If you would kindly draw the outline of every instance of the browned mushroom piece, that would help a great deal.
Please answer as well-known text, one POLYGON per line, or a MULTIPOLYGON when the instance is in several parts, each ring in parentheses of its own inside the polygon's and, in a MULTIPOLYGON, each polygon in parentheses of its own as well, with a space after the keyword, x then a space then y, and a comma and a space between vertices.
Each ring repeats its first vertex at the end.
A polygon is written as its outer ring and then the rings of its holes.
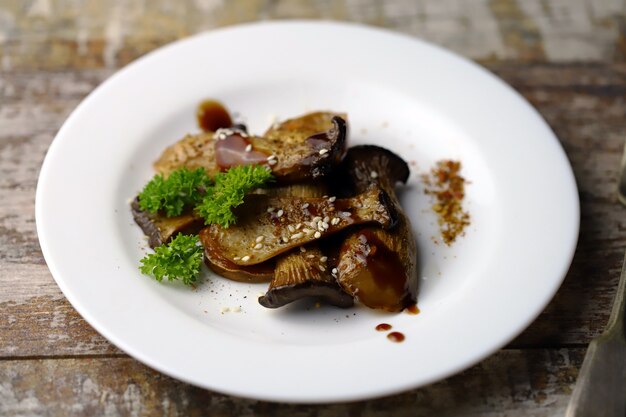
POLYGON ((395 207, 385 191, 378 188, 373 188, 354 197, 344 199, 324 198, 274 197, 262 194, 251 194, 246 197, 246 201, 236 209, 237 223, 227 228, 214 224, 209 227, 209 236, 222 257, 237 265, 254 265, 265 261, 296 247, 301 246, 343 230, 349 226, 368 223, 375 223, 385 228, 389 228, 395 226, 395 207))
POLYGON ((200 231, 199 236, 201 242, 204 249, 204 260, 206 265, 214 272, 224 277, 239 282, 256 283, 269 282, 274 276, 276 260, 272 259, 265 262, 253 265, 245 266, 235 264, 224 258, 216 248, 214 240, 210 238, 209 228, 205 228, 200 231))
POLYGON ((398 224, 393 230, 385 230, 374 227, 360 227, 349 234, 340 249, 338 269, 338 281, 344 290, 369 307, 389 311, 399 311, 416 302, 417 292, 417 260, 416 245, 411 229, 410 221, 401 208, 394 190, 395 183, 405 183, 409 175, 409 167, 402 158, 383 148, 368 145, 354 147, 348 150, 341 169, 348 174, 350 184, 357 193, 372 186, 380 187, 386 191, 395 205, 398 216, 398 224))
MULTIPOLYGON (((268 308, 277 308, 304 298, 314 297, 325 303, 345 308, 353 305, 353 298, 345 293, 337 283, 328 266, 328 259, 321 251, 316 241, 276 257, 276 269, 267 293, 259 298, 259 303, 268 308)), ((276 196, 307 197, 322 197, 327 191, 327 187, 320 183, 315 184, 297 184, 286 187, 279 187, 268 190, 271 195, 276 196)))
POLYGON ((157 213, 153 214, 140 209, 137 197, 131 204, 131 209, 134 219, 148 238, 148 242, 151 248, 153 248, 169 242, 175 236, 179 233, 188 234, 194 234, 199 232, 204 226, 204 220, 190 211, 181 215, 169 218, 157 213))
POLYGON ((271 128, 262 137, 250 135, 238 125, 215 132, 205 132, 187 136, 166 149, 154 164, 156 171, 165 175, 181 167, 186 167, 190 169, 204 168, 211 177, 218 172, 238 165, 261 164, 269 166, 278 182, 289 183, 323 176, 331 170, 333 166, 338 164, 345 151, 347 130, 345 115, 326 112, 317 112, 286 121, 271 128))
POLYGON ((259 298, 259 303, 268 308, 277 308, 303 298, 314 297, 325 303, 344 308, 351 307, 353 303, 353 297, 344 292, 330 272, 327 259, 318 247, 307 247, 306 252, 302 252, 298 249, 280 257, 277 261, 275 273, 267 293, 259 298))

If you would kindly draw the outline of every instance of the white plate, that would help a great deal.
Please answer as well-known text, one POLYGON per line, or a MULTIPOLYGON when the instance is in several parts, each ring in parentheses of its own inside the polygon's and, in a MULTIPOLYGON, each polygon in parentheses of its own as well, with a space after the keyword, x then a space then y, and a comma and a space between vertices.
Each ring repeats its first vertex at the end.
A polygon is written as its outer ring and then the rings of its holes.
POLYGON ((95 329, 124 351, 148 365, 183 381, 232 395, 288 402, 324 402, 354 400, 394 393, 437 381, 476 363, 515 337, 540 313, 557 290, 571 262, 578 234, 579 207, 574 176, 559 142, 537 112, 508 86, 480 67, 446 51, 413 38, 362 26, 324 22, 282 22, 245 25, 202 34, 168 45, 134 62, 101 85, 73 112, 59 132, 45 159, 37 189, 36 216, 41 246, 51 272, 68 300, 95 329), (235 283, 206 273, 205 282, 195 291, 178 285, 157 283, 137 271, 147 246, 138 227, 134 225, 127 203, 153 174, 151 163, 166 146, 196 128, 194 117, 195 106, 204 98, 217 98, 242 116, 253 132, 263 131, 273 114, 285 119, 316 108, 349 112, 352 144, 373 143, 388 147, 415 164, 409 186, 401 197, 412 219, 419 246, 421 288, 418 315, 377 313, 360 307, 349 310, 293 306, 276 311, 262 308, 255 299, 267 286, 235 283), (421 189, 419 175, 440 158, 460 159, 468 180, 467 205, 473 220, 466 236, 451 248, 433 243, 437 222, 421 189), (373 327, 385 321, 406 335, 404 343, 393 343, 373 327), (242 311, 220 314, 223 307, 241 306, 242 311))

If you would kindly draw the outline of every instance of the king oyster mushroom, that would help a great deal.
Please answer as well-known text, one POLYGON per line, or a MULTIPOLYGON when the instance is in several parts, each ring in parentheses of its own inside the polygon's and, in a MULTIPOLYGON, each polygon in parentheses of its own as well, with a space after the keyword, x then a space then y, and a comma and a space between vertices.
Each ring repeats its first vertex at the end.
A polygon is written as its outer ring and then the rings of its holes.
POLYGON ((280 257, 277 261, 275 272, 267 293, 257 299, 260 304, 268 308, 277 308, 297 300, 309 297, 314 297, 325 303, 344 308, 351 307, 353 303, 353 297, 344 292, 335 279, 330 273, 327 258, 317 246, 310 247, 310 244, 304 253, 296 249, 280 257))
POLYGON ((394 190, 395 183, 405 183, 409 175, 409 168, 404 160, 390 151, 376 146, 367 145, 350 148, 342 164, 341 169, 355 191, 360 192, 373 186, 382 188, 388 193, 398 214, 398 223, 395 228, 387 230, 375 227, 360 227, 349 234, 342 244, 339 255, 338 272, 338 281, 344 290, 369 307, 389 311, 399 311, 415 303, 418 283, 416 261, 416 244, 411 231, 410 221, 401 208, 394 190))
POLYGON ((181 215, 169 218, 160 214, 153 214, 142 210, 139 206, 138 198, 135 198, 131 204, 131 210, 136 223, 137 223, 148 238, 148 243, 152 249, 163 244, 167 243, 179 233, 188 234, 194 234, 199 232, 204 226, 204 220, 191 211, 189 211, 181 215))
POLYGON ((199 236, 201 242, 204 249, 204 260, 206 265, 214 272, 226 278, 236 281, 250 283, 260 283, 270 281, 274 276, 276 261, 272 259, 266 261, 258 264, 245 266, 235 264, 224 257, 216 246, 215 242, 210 236, 210 229, 207 227, 200 231, 199 236))
POLYGON ((281 183, 290 183, 322 176, 339 163, 344 153, 347 133, 347 123, 344 115, 326 112, 316 112, 286 121, 267 130, 263 136, 248 135, 246 131, 236 126, 229 128, 187 136, 165 150, 154 164, 156 171, 166 175, 179 168, 184 167, 191 169, 204 168, 210 176, 236 165, 265 164, 270 167, 277 181, 281 183))
POLYGON ((254 265, 265 261, 296 247, 301 246, 345 229, 350 226, 367 223, 375 223, 387 229, 395 225, 395 207, 384 190, 377 188, 372 188, 356 196, 344 199, 323 198, 274 197, 262 194, 251 194, 246 197, 246 202, 236 209, 237 223, 227 228, 213 223, 209 228, 208 235, 222 257, 237 265, 254 265))
MULTIPOLYGON (((205 262, 210 269, 224 277, 237 281, 244 282, 252 282, 257 283, 270 281, 275 275, 276 258, 270 259, 264 262, 257 264, 248 266, 238 265, 225 258, 218 249, 215 241, 210 237, 209 228, 205 228, 200 233, 200 239, 204 248, 205 262)), ((322 184, 315 185, 305 184, 295 184, 287 186, 256 190, 256 193, 272 196, 277 196, 286 197, 290 196, 299 197, 320 197, 326 193, 326 187, 322 184)), ((297 254, 280 255, 278 259, 285 257, 297 256, 297 254)))
MULTIPOLYGON (((189 135, 166 149, 154 164, 156 171, 166 176, 171 172, 183 166, 189 169, 204 168, 211 177, 221 170, 237 165, 256 164, 267 164, 271 169, 278 182, 287 183, 304 179, 316 178, 325 174, 334 166, 338 164, 345 151, 347 128, 344 114, 338 114, 327 112, 315 112, 276 125, 267 130, 263 137, 249 136, 244 125, 235 125, 227 129, 220 129, 216 132, 205 132, 194 135, 189 135)), ((202 221, 191 212, 170 219, 159 213, 154 214, 142 212, 136 200, 132 205, 132 212, 135 219, 149 239, 151 248, 166 243, 177 233, 197 233, 203 226, 202 221)))
MULTIPOLYGON (((345 293, 337 283, 328 266, 328 257, 324 255, 317 242, 312 242, 277 257, 274 275, 267 292, 259 298, 259 303, 268 308, 277 308, 303 298, 314 297, 326 303, 345 308, 353 305, 353 298, 345 293)), ((321 184, 312 185, 308 184, 299 184, 286 187, 280 187, 272 190, 272 195, 298 197, 322 197, 327 191, 326 187, 321 184)), ((308 205, 302 210, 308 209, 308 205)))

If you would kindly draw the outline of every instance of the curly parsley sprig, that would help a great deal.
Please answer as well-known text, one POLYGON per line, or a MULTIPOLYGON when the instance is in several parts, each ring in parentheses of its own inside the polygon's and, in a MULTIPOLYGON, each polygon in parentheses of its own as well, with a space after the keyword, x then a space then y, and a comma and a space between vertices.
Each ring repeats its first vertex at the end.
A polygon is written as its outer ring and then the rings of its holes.
POLYGON ((254 189, 261 187, 274 180, 274 178, 271 173, 266 167, 258 165, 248 165, 246 166, 236 166, 231 168, 226 172, 217 174, 214 179, 215 185, 206 189, 206 194, 199 205, 196 208, 197 213, 205 219, 205 224, 218 224, 224 227, 228 227, 236 222, 236 217, 232 211, 232 209, 242 204, 244 200, 245 195, 254 189))
POLYGON ((200 266, 202 261, 203 251, 198 235, 188 235, 178 234, 171 242, 155 248, 155 253, 146 255, 141 261, 140 271, 144 274, 153 276, 160 283, 165 277, 170 281, 181 280, 186 285, 192 285, 196 282, 200 272, 200 266))
POLYGON ((202 190, 208 187, 212 183, 204 169, 200 168, 194 170, 190 170, 186 168, 181 168, 170 173, 166 179, 162 174, 154 176, 139 195, 139 205, 142 210, 153 213, 162 212, 168 217, 172 217, 180 215, 185 208, 194 207, 202 200, 202 190))

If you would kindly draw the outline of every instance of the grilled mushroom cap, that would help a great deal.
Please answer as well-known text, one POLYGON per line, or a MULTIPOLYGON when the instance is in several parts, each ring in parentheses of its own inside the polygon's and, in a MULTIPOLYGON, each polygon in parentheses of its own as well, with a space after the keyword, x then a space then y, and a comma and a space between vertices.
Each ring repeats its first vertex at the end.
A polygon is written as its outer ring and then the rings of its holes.
POLYGON ((289 183, 319 177, 329 172, 334 165, 338 164, 345 151, 347 130, 345 115, 325 112, 317 112, 286 121, 269 129, 262 137, 249 135, 237 127, 216 132, 205 132, 193 135, 188 135, 164 151, 161 156, 154 164, 156 171, 166 175, 182 166, 192 169, 203 167, 210 176, 231 166, 253 164, 265 164, 271 168, 278 182, 289 183))
MULTIPOLYGON (((348 307, 354 304, 352 297, 346 294, 337 283, 328 265, 328 259, 321 251, 318 242, 314 242, 276 257, 276 269, 267 293, 259 298, 259 304, 269 308, 277 308, 300 299, 314 296, 323 302, 341 307, 348 307)), ((327 187, 318 181, 316 184, 296 184, 286 187, 280 187, 269 190, 270 194, 274 196, 307 197, 321 197, 327 193, 327 187)))
POLYGON ((191 212, 174 217, 169 218, 160 214, 154 214, 141 210, 137 197, 131 204, 131 210, 135 221, 140 227, 148 238, 149 246, 153 248, 169 242, 175 236, 179 233, 188 234, 195 234, 204 227, 204 220, 191 212))
POLYGON ((360 227, 347 236, 340 250, 338 269, 338 281, 344 290, 369 307, 389 311, 399 311, 415 302, 417 293, 416 243, 411 230, 410 221, 401 208, 394 190, 394 185, 398 182, 406 182, 409 174, 409 169, 405 161, 393 153, 380 147, 367 145, 350 148, 341 166, 342 171, 347 173, 348 182, 357 192, 372 186, 378 186, 386 190, 394 204, 398 215, 398 224, 394 229, 388 230, 372 227, 360 227))
POLYGON ((373 188, 354 197, 345 199, 277 197, 259 194, 251 194, 246 197, 246 202, 237 209, 237 224, 224 228, 216 224, 209 226, 209 234, 221 256, 238 265, 251 265, 263 262, 296 247, 301 246, 345 229, 350 226, 367 223, 376 223, 385 228, 393 227, 396 221, 394 206, 386 193, 379 188, 373 188))
POLYGON ((342 290, 330 272, 327 259, 318 247, 310 247, 304 253, 298 249, 278 258, 274 277, 266 294, 259 298, 259 303, 268 308, 277 308, 297 300, 309 297, 315 297, 325 303, 344 308, 351 307, 353 303, 353 298, 342 290))
POLYGON ((215 242, 210 238, 209 228, 203 228, 199 234, 200 240, 204 249, 204 260, 206 265, 214 272, 226 278, 240 282, 255 283, 268 282, 274 277, 275 263, 273 259, 267 261, 259 264, 247 266, 237 265, 224 258, 219 251, 215 247, 215 242))

